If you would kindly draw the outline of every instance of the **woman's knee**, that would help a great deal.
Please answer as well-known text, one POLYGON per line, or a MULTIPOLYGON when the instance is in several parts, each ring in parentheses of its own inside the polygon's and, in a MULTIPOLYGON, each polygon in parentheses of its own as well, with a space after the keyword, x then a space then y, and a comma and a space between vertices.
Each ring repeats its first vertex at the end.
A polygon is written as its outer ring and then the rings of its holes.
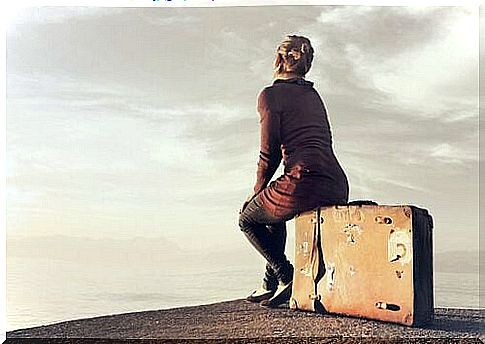
POLYGON ((239 215, 239 220, 238 222, 240 231, 246 232, 250 230, 251 228, 251 223, 248 218, 244 211, 239 215))

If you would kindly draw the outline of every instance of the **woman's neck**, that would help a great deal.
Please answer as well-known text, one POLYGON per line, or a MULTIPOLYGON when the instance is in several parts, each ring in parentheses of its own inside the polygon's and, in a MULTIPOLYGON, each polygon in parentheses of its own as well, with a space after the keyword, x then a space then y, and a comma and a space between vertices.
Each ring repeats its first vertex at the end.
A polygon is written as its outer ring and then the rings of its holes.
POLYGON ((275 77, 275 79, 286 79, 297 78, 297 77, 305 79, 303 78, 305 77, 297 74, 291 73, 280 73, 282 74, 277 74, 275 77))

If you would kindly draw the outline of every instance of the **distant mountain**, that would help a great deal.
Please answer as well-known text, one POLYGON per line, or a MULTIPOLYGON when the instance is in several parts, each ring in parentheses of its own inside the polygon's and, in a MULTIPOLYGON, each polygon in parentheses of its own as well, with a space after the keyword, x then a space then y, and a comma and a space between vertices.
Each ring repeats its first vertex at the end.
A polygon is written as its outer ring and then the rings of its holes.
POLYGON ((42 258, 56 259, 70 261, 93 263, 101 262, 108 263, 125 264, 144 262, 142 261, 161 262, 166 262, 174 258, 180 250, 177 245, 162 237, 152 238, 145 238, 139 237, 131 239, 96 239, 81 237, 73 237, 58 235, 50 236, 26 238, 13 238, 7 237, 7 257, 42 258))
MULTIPOLYGON (((113 239, 95 239, 57 235, 52 236, 29 238, 7 238, 7 257, 40 258, 45 258, 79 262, 84 262, 90 264, 111 263, 115 264, 144 265, 177 266, 191 268, 199 266, 218 268, 223 267, 237 267, 255 265, 264 265, 263 259, 249 245, 230 248, 212 249, 196 251, 189 251, 181 249, 178 245, 162 237, 153 238, 113 239)), ((434 253, 434 268, 436 272, 463 273, 479 273, 479 251, 452 251, 446 252, 434 253)), ((293 260, 291 252, 288 257, 293 260)), ((292 249, 287 247, 287 253, 292 249)))

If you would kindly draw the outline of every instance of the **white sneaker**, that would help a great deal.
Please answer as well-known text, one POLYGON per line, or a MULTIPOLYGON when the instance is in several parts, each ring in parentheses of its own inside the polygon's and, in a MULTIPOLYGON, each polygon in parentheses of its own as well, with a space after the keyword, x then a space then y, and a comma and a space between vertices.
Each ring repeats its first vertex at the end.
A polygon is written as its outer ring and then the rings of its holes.
POLYGON ((268 290, 262 287, 260 287, 254 291, 247 297, 246 298, 247 301, 252 302, 259 302, 270 299, 275 293, 275 290, 268 290))

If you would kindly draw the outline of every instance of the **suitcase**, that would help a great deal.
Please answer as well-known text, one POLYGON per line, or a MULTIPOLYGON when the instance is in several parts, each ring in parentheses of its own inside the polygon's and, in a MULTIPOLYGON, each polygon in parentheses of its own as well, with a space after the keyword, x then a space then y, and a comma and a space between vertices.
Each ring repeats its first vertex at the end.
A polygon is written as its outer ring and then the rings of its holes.
POLYGON ((295 218, 296 237, 295 268, 290 306, 293 309, 340 314, 397 323, 409 326, 423 325, 434 319, 432 218, 426 210, 410 205, 387 206, 367 201, 356 201, 346 205, 324 206, 299 214, 295 218))

